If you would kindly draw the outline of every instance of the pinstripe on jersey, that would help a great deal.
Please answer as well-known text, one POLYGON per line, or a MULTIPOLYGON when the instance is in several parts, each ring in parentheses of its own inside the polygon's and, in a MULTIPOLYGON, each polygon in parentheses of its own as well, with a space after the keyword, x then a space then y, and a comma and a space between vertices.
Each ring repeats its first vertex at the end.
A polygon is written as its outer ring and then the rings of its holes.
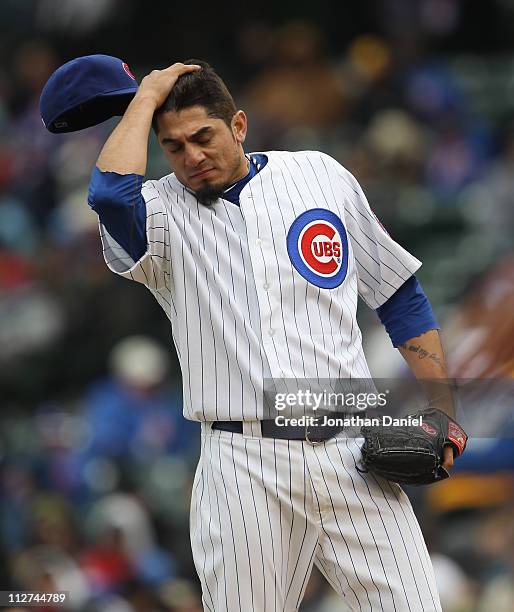
POLYGON ((147 181, 142 189, 147 209, 147 253, 135 263, 101 226, 104 256, 112 271, 145 284, 151 290, 171 321, 173 337, 182 369, 184 396, 184 416, 197 420, 255 420, 263 417, 263 380, 267 378, 316 379, 370 378, 362 348, 360 331, 356 323, 356 310, 358 293, 372 309, 382 305, 421 264, 390 237, 374 216, 358 183, 350 173, 329 156, 318 152, 267 152, 268 164, 242 189, 239 207, 221 199, 211 207, 201 206, 172 173, 158 181, 147 181), (288 255, 286 240, 289 228, 300 214, 318 207, 335 213, 344 224, 348 237, 348 270, 343 282, 333 289, 324 289, 311 284, 294 268, 288 255))

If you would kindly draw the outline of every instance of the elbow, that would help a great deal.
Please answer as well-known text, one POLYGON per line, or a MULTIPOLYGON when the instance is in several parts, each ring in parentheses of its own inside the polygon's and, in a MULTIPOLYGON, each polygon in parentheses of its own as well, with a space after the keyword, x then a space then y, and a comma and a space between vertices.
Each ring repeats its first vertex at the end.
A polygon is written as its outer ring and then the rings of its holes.
POLYGON ((88 197, 88 202, 92 209, 97 212, 109 208, 113 208, 119 206, 119 202, 116 202, 113 198, 111 193, 107 190, 102 190, 101 187, 92 191, 90 186, 88 197))
POLYGON ((102 172, 95 165, 89 186, 88 197, 88 201, 92 209, 97 212, 107 209, 120 208, 133 205, 142 199, 141 192, 143 177, 135 174, 123 175, 111 172, 102 172))
POLYGON ((114 197, 115 193, 112 188, 107 179, 107 173, 101 171, 95 166, 92 175, 88 191, 88 202, 92 209, 96 211, 116 205, 114 197))
POLYGON ((377 309, 377 313, 391 340, 393 346, 398 347, 408 340, 434 329, 440 329, 428 300, 416 278, 413 276, 383 305, 377 309))

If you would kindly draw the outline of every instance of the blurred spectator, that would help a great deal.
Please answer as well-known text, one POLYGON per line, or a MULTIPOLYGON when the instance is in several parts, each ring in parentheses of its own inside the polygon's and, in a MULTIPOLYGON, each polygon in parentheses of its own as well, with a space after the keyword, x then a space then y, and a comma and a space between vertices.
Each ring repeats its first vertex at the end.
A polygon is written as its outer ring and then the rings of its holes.
POLYGON ((129 458, 147 460, 165 453, 183 454, 186 459, 189 453, 196 451, 196 446, 191 447, 191 437, 198 433, 198 426, 183 419, 179 394, 167 386, 170 363, 169 353, 152 339, 136 336, 121 341, 111 352, 110 361, 112 377, 93 383, 86 394, 83 411, 85 425, 90 436, 84 451, 84 461, 91 457, 129 458))
POLYGON ((451 350, 449 356, 452 376, 459 378, 473 378, 514 377, 514 305, 514 261, 510 256, 498 263, 482 278, 477 282, 464 301, 451 324, 452 330, 451 350))
POLYGON ((69 610, 80 610, 90 596, 88 585, 82 572, 73 558, 59 549, 45 546, 38 546, 21 551, 13 560, 13 579, 19 590, 46 592, 69 591, 69 601, 65 607, 69 610))
POLYGON ((322 51, 322 33, 311 22, 295 21, 287 24, 275 36, 275 51, 272 62, 248 84, 243 95, 244 104, 251 116, 250 127, 251 135, 258 149, 263 150, 270 147, 271 142, 277 143, 288 130, 304 127, 323 127, 340 118, 345 106, 342 87, 337 78, 335 65, 322 51))
POLYGON ((94 596, 102 596, 120 591, 123 585, 131 580, 134 576, 135 572, 123 544, 121 530, 113 527, 105 527, 97 532, 94 544, 83 551, 80 560, 80 564, 94 596))

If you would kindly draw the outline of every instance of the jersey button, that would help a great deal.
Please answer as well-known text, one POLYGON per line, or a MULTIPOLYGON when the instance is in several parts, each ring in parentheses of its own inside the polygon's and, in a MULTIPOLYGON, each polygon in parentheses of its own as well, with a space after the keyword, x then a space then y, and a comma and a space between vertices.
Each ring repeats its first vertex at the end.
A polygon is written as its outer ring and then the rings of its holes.
POLYGON ((257 246, 261 246, 262 245, 262 241, 259 237, 257 240, 256 238, 256 244, 257 246))
POLYGON ((263 288, 265 291, 269 291, 270 287, 271 286, 267 283, 265 283, 264 285, 263 283, 263 288))
POLYGON ((273 329, 269 329, 268 332, 269 336, 273 336, 275 334, 275 330, 273 329))

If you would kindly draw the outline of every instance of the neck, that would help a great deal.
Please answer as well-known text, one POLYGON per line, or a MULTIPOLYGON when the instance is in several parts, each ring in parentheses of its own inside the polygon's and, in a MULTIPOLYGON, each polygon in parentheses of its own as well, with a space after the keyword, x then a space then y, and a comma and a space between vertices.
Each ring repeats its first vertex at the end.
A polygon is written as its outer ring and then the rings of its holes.
POLYGON ((231 179, 230 184, 232 184, 238 181, 249 173, 250 163, 243 151, 241 154, 240 162, 232 180, 231 179))

